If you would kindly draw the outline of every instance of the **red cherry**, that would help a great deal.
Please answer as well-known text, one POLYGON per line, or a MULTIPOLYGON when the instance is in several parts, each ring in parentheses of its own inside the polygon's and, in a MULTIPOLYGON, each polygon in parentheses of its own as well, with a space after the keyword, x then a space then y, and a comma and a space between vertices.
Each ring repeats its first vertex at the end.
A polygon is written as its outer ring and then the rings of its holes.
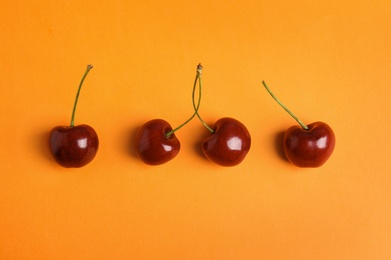
POLYGON ((213 128, 214 132, 213 134, 205 139, 202 144, 202 148, 203 152, 208 159, 222 166, 234 166, 239 164, 243 161, 247 154, 250 148, 251 144, 251 138, 248 130, 242 123, 235 119, 226 117, 220 119, 215 123, 213 128))
POLYGON ((299 167, 320 167, 327 161, 333 152, 335 145, 335 136, 333 131, 330 126, 323 122, 317 122, 307 125, 303 124, 295 115, 278 100, 270 90, 263 80, 263 84, 266 89, 279 105, 285 109, 300 125, 292 126, 285 132, 283 146, 284 152, 289 161, 299 167))
POLYGON ((324 164, 330 158, 335 146, 335 136, 331 128, 326 123, 320 122, 316 122, 308 125, 308 131, 299 126, 291 126, 286 132, 284 136, 284 144, 283 142, 284 151, 289 161, 290 161, 297 166, 302 167, 318 167, 324 164))
POLYGON ((168 136, 167 135, 172 129, 169 123, 164 120, 160 119, 155 119, 149 121, 142 126, 137 132, 135 140, 136 152, 139 158, 145 163, 149 165, 158 165, 163 164, 173 159, 179 153, 180 149, 180 143, 174 133, 173 133, 168 136))
POLYGON ((50 151, 57 163, 64 167, 74 167, 76 168, 84 166, 93 160, 97 152, 99 145, 99 140, 96 132, 90 125, 82 125, 74 126, 75 113, 79 95, 84 80, 89 72, 92 68, 92 66, 88 64, 86 71, 81 80, 76 96, 73 109, 70 126, 58 126, 53 128, 50 133, 49 145, 50 151))
MULTIPOLYGON (((176 157, 180 150, 180 143, 175 134, 176 131, 180 129, 194 118, 196 114, 195 111, 191 117, 179 126, 174 129, 173 130, 169 123, 161 119, 155 119, 147 122, 139 129, 136 135, 135 140, 136 153, 143 162, 150 165, 158 165, 166 163, 176 157)), ((192 97, 194 103, 194 97, 196 88, 196 84, 202 72, 202 67, 200 63, 197 67, 197 72, 193 88, 192 97)))
POLYGON ((99 142, 97 134, 93 128, 88 125, 80 125, 72 127, 62 126, 58 126, 53 129, 50 134, 50 150, 58 164, 62 166, 67 168, 74 167, 76 168, 84 166, 93 160, 98 150, 99 142))
POLYGON ((251 146, 251 137, 246 127, 242 123, 235 119, 226 117, 217 120, 212 130, 201 117, 198 112, 200 104, 200 100, 202 89, 202 78, 200 75, 199 80, 199 97, 197 105, 193 96, 193 108, 198 118, 205 127, 212 135, 205 139, 202 143, 202 149, 205 156, 211 161, 222 166, 235 166, 242 162, 246 156, 251 146))

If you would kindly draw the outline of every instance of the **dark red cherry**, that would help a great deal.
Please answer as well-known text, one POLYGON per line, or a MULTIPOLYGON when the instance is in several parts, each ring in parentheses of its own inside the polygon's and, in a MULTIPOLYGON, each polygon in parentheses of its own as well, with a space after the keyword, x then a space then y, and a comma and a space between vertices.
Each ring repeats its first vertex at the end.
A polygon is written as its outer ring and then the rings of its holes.
POLYGON ((226 117, 220 119, 214 124, 213 129, 214 133, 210 136, 205 139, 202 144, 202 148, 203 152, 208 159, 222 166, 233 166, 237 165, 243 161, 247 154, 250 148, 251 144, 251 138, 248 130, 242 123, 235 119, 226 117))
POLYGON ((74 125, 74 121, 77 104, 81 88, 87 75, 92 68, 92 66, 88 65, 80 83, 76 96, 73 109, 70 126, 58 126, 53 128, 50 133, 49 145, 51 154, 52 154, 56 162, 62 166, 67 168, 74 167, 76 168, 84 166, 93 160, 98 150, 99 144, 99 140, 96 132, 91 126, 83 124, 76 126, 74 125))
POLYGON ((53 128, 50 134, 50 150, 57 163, 64 167, 68 168, 72 167, 77 168, 82 167, 92 161, 97 153, 99 145, 99 140, 97 134, 93 128, 87 125, 79 125, 74 127, 64 126, 60 126, 53 128))
POLYGON ((180 149, 180 143, 174 133, 173 133, 168 136, 167 135, 172 129, 169 123, 164 120, 160 119, 155 119, 145 123, 137 132, 136 136, 135 141, 136 152, 139 158, 145 163, 149 165, 158 165, 163 164, 173 159, 179 153, 180 149))
POLYGON ((335 136, 333 131, 330 126, 323 122, 317 122, 306 125, 301 121, 286 107, 284 106, 270 90, 265 82, 263 81, 263 85, 276 102, 300 124, 298 125, 292 126, 285 132, 283 146, 284 152, 289 161, 299 167, 320 167, 327 161, 333 152, 335 145, 335 136))
POLYGON ((289 161, 290 161, 297 166, 302 167, 320 167, 327 161, 333 152, 335 145, 335 136, 333 131, 326 123, 320 122, 316 122, 308 125, 307 131, 298 125, 288 128, 284 136, 284 141, 283 145, 285 154, 289 161))

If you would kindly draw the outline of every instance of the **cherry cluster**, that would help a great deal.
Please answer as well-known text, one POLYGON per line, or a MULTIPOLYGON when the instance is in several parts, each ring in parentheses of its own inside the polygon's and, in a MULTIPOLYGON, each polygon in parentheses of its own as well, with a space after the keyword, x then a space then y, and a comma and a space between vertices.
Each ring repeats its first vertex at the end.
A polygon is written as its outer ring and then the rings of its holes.
MULTIPOLYGON (((136 152, 141 161, 149 165, 161 165, 175 158, 180 150, 180 142, 175 133, 197 116, 200 121, 211 134, 202 142, 202 150, 206 158, 215 163, 222 166, 236 166, 244 160, 251 147, 251 137, 247 128, 239 121, 233 118, 225 117, 216 121, 212 128, 207 125, 198 112, 200 105, 202 90, 202 67, 200 63, 197 68, 192 94, 192 100, 194 112, 190 118, 174 129, 168 122, 162 119, 154 119, 147 122, 138 129, 135 139, 136 152), (198 85, 198 100, 195 98, 198 85)), ((278 100, 263 81, 263 85, 276 102, 290 114, 299 124, 291 127, 285 132, 283 146, 285 154, 289 161, 299 167, 319 167, 325 163, 331 155, 335 146, 335 136, 332 129, 325 122, 317 122, 307 125, 303 123, 287 108, 278 100)), ((76 108, 81 88, 86 77, 93 67, 88 65, 80 83, 75 99, 70 126, 57 126, 51 130, 49 144, 51 153, 58 164, 67 168, 77 168, 85 166, 93 160, 98 150, 99 144, 98 135, 92 127, 84 124, 75 126, 74 121, 76 108)))

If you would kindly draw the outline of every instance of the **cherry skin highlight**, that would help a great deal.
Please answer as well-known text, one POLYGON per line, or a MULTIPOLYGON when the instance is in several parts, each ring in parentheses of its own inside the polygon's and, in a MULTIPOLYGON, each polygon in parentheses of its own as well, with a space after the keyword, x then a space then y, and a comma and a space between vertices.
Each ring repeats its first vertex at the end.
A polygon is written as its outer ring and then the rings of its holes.
POLYGON ((149 165, 160 165, 165 163, 171 160, 176 157, 180 150, 180 143, 174 133, 173 133, 168 136, 166 135, 173 129, 167 121, 160 119, 155 119, 147 122, 143 125, 139 129, 136 134, 135 141, 135 145, 137 156, 145 163, 149 165))
POLYGON ((99 140, 96 132, 90 125, 79 125, 74 127, 64 126, 58 126, 52 129, 50 135, 50 150, 57 163, 62 166, 68 168, 77 168, 85 166, 92 161, 97 153, 99 146, 99 140))
POLYGON ((205 156, 211 161, 222 166, 235 166, 241 163, 246 156, 251 146, 251 138, 248 130, 242 123, 235 119, 227 117, 219 119, 214 125, 213 128, 214 133, 202 142, 202 149, 205 156))
POLYGON ((327 161, 333 152, 335 145, 335 136, 333 131, 325 122, 316 122, 308 125, 308 131, 297 125, 288 128, 284 136, 284 140, 283 144, 284 152, 288 160, 298 167, 320 167, 327 161))

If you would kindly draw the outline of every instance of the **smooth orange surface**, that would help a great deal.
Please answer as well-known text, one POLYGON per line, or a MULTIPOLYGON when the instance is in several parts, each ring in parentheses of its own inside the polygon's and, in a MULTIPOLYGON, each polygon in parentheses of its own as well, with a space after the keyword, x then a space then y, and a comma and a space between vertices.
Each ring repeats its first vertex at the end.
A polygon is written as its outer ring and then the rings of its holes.
POLYGON ((143 0, 127 1, 21 1, 3 1, 0 10, 0 84, 1 90, 0 101, 0 259, 310 259, 391 259, 391 181, 390 138, 391 58, 391 1, 268 1, 253 0, 233 1, 178 0, 158 1, 143 0), (198 145, 208 132, 196 119, 176 133, 183 148, 174 160, 162 166, 150 167, 138 160, 132 147, 135 130, 150 119, 163 118, 176 127, 192 114, 191 93, 196 67, 200 61, 204 66, 201 114, 209 124, 224 116, 234 117, 246 125, 252 135, 252 148, 241 165, 230 168, 219 167, 205 159, 198 145), (335 151, 328 162, 319 169, 300 169, 287 162, 281 154, 281 133, 296 122, 270 97, 261 84, 264 79, 275 94, 304 122, 325 121, 334 129, 337 139, 335 151), (90 124, 100 137, 100 148, 93 162, 81 169, 65 169, 54 163, 47 146, 48 133, 55 126, 69 124, 74 97, 86 64, 94 65, 81 92, 75 124, 90 124))

